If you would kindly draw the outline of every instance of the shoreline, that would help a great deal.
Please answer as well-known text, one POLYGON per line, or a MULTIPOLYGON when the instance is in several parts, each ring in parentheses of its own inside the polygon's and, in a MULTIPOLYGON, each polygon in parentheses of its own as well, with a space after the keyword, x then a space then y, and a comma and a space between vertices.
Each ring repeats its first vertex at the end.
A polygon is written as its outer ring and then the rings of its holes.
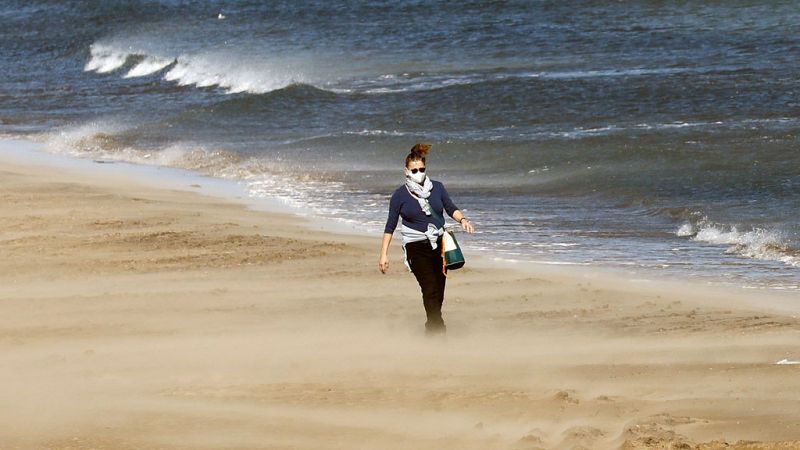
MULTIPOLYGON (((300 209, 273 198, 249 196, 239 180, 218 178, 185 169, 123 161, 99 161, 48 152, 42 149, 43 144, 35 140, 0 136, 0 162, 10 158, 11 162, 80 171, 90 176, 122 177, 133 182, 164 189, 176 189, 222 199, 241 204, 252 210, 297 216, 302 220, 302 226, 310 231, 373 238, 373 234, 343 219, 322 220, 311 212, 304 212, 300 209)), ((712 295, 748 296, 753 292, 765 292, 770 296, 781 300, 773 305, 760 305, 767 309, 776 308, 781 311, 800 313, 800 303, 792 299, 796 291, 779 287, 751 286, 699 278, 683 279, 677 274, 665 274, 650 270, 631 272, 624 268, 599 265, 552 261, 521 260, 499 255, 488 256, 472 252, 468 255, 470 264, 481 268, 518 271, 524 273, 545 274, 557 276, 567 270, 572 276, 593 279, 602 277, 625 283, 649 284, 653 290, 668 290, 674 287, 682 287, 688 282, 695 288, 712 295)), ((760 306, 756 304, 748 304, 744 306, 760 306)))
POLYGON ((6 152, 0 153, 0 183, 4 205, 0 217, 5 232, 0 244, 0 348, 8 361, 0 370, 0 421, 11 425, 0 432, 0 441, 10 448, 85 449, 172 448, 610 448, 643 449, 682 444, 695 448, 785 448, 800 444, 798 365, 777 365, 777 361, 800 359, 796 349, 800 321, 786 293, 711 287, 689 283, 625 280, 607 272, 531 266, 511 268, 475 256, 449 280, 445 311, 449 334, 444 342, 423 338, 424 316, 415 280, 403 268, 397 244, 392 246, 390 274, 381 277, 376 268, 378 240, 311 229, 308 220, 282 212, 255 210, 234 198, 216 198, 194 188, 157 186, 117 173, 11 162, 6 152))

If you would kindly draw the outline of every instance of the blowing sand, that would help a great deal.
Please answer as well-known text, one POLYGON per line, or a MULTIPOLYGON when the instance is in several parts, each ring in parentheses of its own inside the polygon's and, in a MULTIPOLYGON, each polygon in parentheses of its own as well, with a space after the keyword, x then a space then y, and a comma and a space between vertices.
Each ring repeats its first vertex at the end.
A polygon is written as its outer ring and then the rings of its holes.
POLYGON ((20 164, 0 160, 0 449, 413 449, 800 448, 800 365, 776 365, 777 360, 800 360, 800 319, 790 311, 792 298, 762 291, 712 289, 701 285, 634 281, 599 272, 532 268, 520 271, 481 263, 467 248, 468 268, 450 274, 445 305, 447 339, 427 339, 423 333, 424 314, 414 278, 402 267, 400 247, 393 246, 388 276, 376 270, 380 236, 372 238, 311 232, 301 218, 249 210, 236 202, 183 191, 153 188, 125 177, 20 164))

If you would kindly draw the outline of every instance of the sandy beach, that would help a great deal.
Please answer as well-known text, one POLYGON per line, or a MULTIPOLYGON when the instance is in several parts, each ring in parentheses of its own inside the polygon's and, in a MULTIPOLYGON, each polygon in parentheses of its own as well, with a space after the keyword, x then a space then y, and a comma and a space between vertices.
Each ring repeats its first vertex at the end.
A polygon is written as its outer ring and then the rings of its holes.
POLYGON ((383 276, 376 270, 380 238, 321 232, 308 219, 249 209, 235 201, 182 190, 153 187, 134 178, 105 172, 21 163, 0 154, 0 353, 0 448, 5 449, 645 449, 800 449, 800 366, 775 362, 800 360, 800 307, 788 293, 715 287, 687 282, 633 280, 599 269, 498 265, 470 253, 468 237, 463 239, 469 266, 450 275, 445 304, 446 340, 424 337, 424 315, 415 280, 402 265, 400 247, 393 243, 390 272, 383 276))

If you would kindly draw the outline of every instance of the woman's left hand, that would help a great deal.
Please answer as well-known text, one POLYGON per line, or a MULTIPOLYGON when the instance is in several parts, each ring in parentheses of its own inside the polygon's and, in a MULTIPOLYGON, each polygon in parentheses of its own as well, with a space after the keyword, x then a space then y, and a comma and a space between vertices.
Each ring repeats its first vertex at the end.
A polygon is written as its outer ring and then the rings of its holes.
POLYGON ((460 223, 462 227, 463 230, 469 233, 474 233, 474 228, 470 221, 468 219, 464 218, 460 223))

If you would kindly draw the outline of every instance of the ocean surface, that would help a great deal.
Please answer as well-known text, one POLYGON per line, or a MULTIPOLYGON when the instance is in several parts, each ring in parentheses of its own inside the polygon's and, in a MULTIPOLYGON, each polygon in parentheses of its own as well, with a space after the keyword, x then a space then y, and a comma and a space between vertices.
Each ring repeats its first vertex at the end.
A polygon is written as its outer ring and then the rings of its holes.
POLYGON ((253 197, 274 197, 311 214, 344 220, 376 235, 376 258, 390 193, 403 182, 402 161, 415 142, 433 143, 428 165, 430 177, 444 182, 456 202, 481 232, 460 238, 467 254, 487 254, 502 259, 615 267, 638 275, 659 274, 760 288, 800 290, 800 3, 796 1, 570 1, 84 1, 1 0, 0 15, 0 135, 43 141, 48 151, 81 157, 178 167, 241 182, 253 197))

